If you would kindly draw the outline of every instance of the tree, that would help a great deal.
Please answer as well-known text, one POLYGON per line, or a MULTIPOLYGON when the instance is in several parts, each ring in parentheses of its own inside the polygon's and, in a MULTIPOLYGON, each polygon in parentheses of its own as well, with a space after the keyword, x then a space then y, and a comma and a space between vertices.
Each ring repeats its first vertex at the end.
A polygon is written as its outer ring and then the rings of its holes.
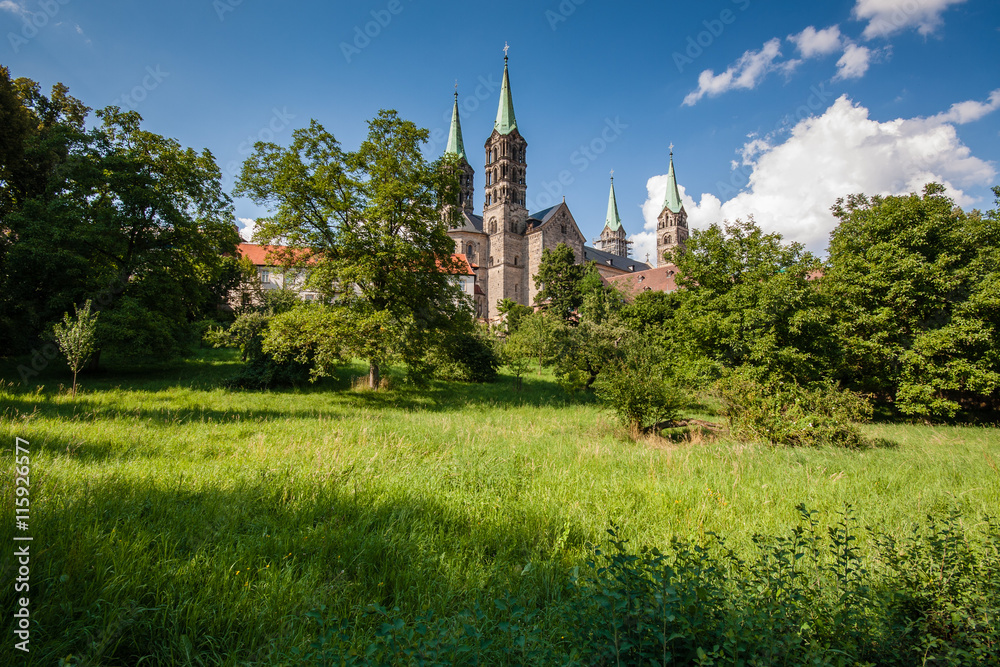
POLYGON ((572 249, 564 243, 559 243, 555 250, 544 248, 538 272, 534 277, 535 286, 538 290, 534 302, 539 305, 546 305, 547 309, 563 320, 569 322, 582 303, 581 282, 586 273, 586 267, 577 263, 572 249))
POLYGON ((141 116, 112 107, 97 113, 102 124, 85 133, 82 123, 87 110, 57 85, 50 99, 40 95, 34 83, 19 79, 14 85, 24 112, 42 129, 22 138, 24 160, 29 166, 11 168, 11 180, 0 184, 12 210, 4 216, 1 237, 7 240, 0 280, 4 331, 16 351, 24 351, 72 305, 90 299, 102 315, 97 332, 97 359, 103 350, 131 357, 166 357, 178 354, 191 342, 189 323, 213 314, 232 277, 237 234, 230 199, 221 189, 221 174, 210 152, 185 149, 178 142, 141 129, 141 116))
POLYGON ((457 212, 446 204, 454 200, 457 179, 452 157, 430 165, 419 150, 429 133, 398 117, 395 111, 382 111, 368 123, 368 137, 356 152, 344 152, 337 140, 316 121, 295 132, 288 148, 260 141, 244 165, 235 191, 274 211, 271 216, 258 221, 257 239, 284 239, 290 246, 306 250, 314 285, 349 314, 352 329, 365 335, 353 337, 351 352, 369 360, 369 386, 378 388, 382 366, 395 357, 416 366, 438 333, 447 330, 459 311, 471 308, 452 276, 454 244, 447 231, 457 212))
POLYGON ((512 347, 537 360, 539 375, 542 368, 553 360, 557 348, 556 343, 561 331, 566 326, 558 318, 544 311, 540 311, 523 318, 517 330, 507 339, 516 341, 512 347))
POLYGON ((530 315, 534 312, 531 307, 520 304, 509 298, 505 298, 497 302, 498 312, 503 319, 504 325, 504 333, 509 336, 519 328, 521 320, 530 315))
POLYGON ((683 248, 673 250, 670 260, 678 266, 677 283, 681 288, 673 298, 675 309, 666 342, 673 356, 704 370, 711 368, 742 369, 751 377, 808 383, 828 377, 836 351, 830 312, 823 296, 812 279, 821 264, 798 243, 785 243, 779 234, 766 234, 750 219, 694 231, 683 248))
POLYGON ((90 314, 91 303, 88 299, 82 308, 75 308, 75 319, 71 319, 68 313, 64 314, 62 323, 58 323, 53 326, 53 335, 60 350, 66 358, 73 375, 72 395, 75 399, 77 386, 77 375, 84 367, 95 350, 95 336, 98 313, 90 314))
MULTIPOLYGON (((841 221, 831 238, 829 268, 821 284, 838 308, 837 335, 845 353, 838 377, 852 388, 872 394, 908 415, 926 418, 952 418, 962 409, 996 408, 1000 378, 1000 216, 997 212, 964 214, 945 193, 943 186, 931 183, 918 195, 880 197, 852 196, 838 202, 832 211, 841 221)), ((993 190, 1000 204, 1000 187, 993 190)))

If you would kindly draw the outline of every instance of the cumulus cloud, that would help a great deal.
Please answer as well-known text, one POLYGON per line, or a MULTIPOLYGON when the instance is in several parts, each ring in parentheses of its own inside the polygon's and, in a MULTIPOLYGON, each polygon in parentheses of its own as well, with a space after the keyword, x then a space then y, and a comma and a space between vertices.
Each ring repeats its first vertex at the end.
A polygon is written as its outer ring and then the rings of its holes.
POLYGON ((961 4, 967 0, 858 0, 852 11, 853 18, 869 21, 863 33, 865 38, 885 37, 908 28, 915 27, 922 36, 931 35, 943 22, 941 15, 952 5, 961 4))
POLYGON ((837 63, 837 73, 833 80, 843 80, 862 77, 868 71, 873 54, 869 48, 855 44, 849 43, 846 47, 843 54, 837 63))
POLYGON ((788 40, 795 44, 802 57, 807 59, 831 54, 841 49, 842 45, 841 33, 838 24, 818 31, 811 25, 801 32, 793 35, 788 35, 788 40))
POLYGON ((242 228, 240 234, 243 240, 247 242, 252 242, 254 234, 256 230, 256 220, 252 218, 238 218, 238 222, 242 223, 242 228))
MULTIPOLYGON (((966 207, 980 203, 961 188, 993 185, 998 174, 996 165, 973 156, 957 135, 954 123, 967 121, 1000 107, 1000 91, 994 91, 988 103, 961 103, 952 106, 950 111, 927 118, 898 119, 882 122, 870 118, 868 109, 842 96, 821 114, 799 121, 783 141, 752 138, 742 150, 743 167, 750 175, 746 189, 723 201, 731 187, 726 183, 719 183, 715 194, 703 193, 698 200, 681 190, 691 226, 697 228, 752 215, 765 230, 779 232, 788 240, 802 242, 813 252, 824 252, 830 234, 837 222, 829 210, 838 198, 854 193, 890 195, 921 191, 926 182, 942 182, 959 205, 966 207)), ((656 219, 662 207, 666 184, 666 175, 652 177, 647 184, 648 199, 643 206, 644 232, 634 236, 636 257, 654 256, 656 219)), ((683 162, 679 163, 679 179, 683 181, 683 162)))
POLYGON ((6 11, 12 13, 23 16, 30 13, 24 6, 19 3, 12 0, 2 0, 0 3, 0 10, 6 11))
POLYGON ((778 64, 776 60, 781 57, 781 39, 773 38, 764 44, 760 51, 746 51, 739 59, 720 74, 715 74, 712 69, 705 70, 699 75, 698 88, 687 95, 684 100, 683 105, 692 106, 707 95, 714 97, 734 88, 747 89, 754 89, 766 75, 776 69, 791 70, 798 61, 778 64))
POLYGON ((934 116, 931 120, 944 123, 964 124, 978 120, 984 116, 1000 107, 1000 88, 991 93, 986 103, 972 100, 953 104, 948 111, 934 116))

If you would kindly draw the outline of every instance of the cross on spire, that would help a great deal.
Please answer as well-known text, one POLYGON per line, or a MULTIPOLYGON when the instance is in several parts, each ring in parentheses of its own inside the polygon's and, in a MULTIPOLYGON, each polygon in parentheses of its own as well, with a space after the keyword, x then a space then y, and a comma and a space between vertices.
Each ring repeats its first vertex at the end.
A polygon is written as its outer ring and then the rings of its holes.
POLYGON ((670 151, 671 156, 672 155, 674 147, 674 145, 672 142, 669 147, 670 151))
POLYGON ((612 169, 610 173, 611 175, 611 179, 613 182, 614 174, 614 170, 612 169))
POLYGON ((505 45, 504 49, 505 59, 508 57, 508 53, 510 46, 509 48, 509 43, 505 41, 505 45))

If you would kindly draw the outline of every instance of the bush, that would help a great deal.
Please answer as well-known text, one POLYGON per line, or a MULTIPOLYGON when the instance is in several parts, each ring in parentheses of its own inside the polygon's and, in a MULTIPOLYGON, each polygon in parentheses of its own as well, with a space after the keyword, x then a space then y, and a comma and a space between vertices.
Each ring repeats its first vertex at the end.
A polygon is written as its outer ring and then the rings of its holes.
POLYGON ((670 384, 664 365, 653 347, 645 344, 640 340, 632 340, 627 345, 623 359, 605 365, 593 385, 599 399, 614 411, 622 425, 632 431, 646 430, 664 422, 675 420, 686 403, 682 393, 670 384))
POLYGON ((489 333, 478 330, 471 332, 456 333, 448 336, 428 354, 428 361, 434 368, 435 375, 441 379, 464 382, 484 383, 496 381, 500 362, 489 333))
POLYGON ((710 533, 697 541, 674 538, 667 549, 632 549, 614 525, 609 531, 609 547, 596 549, 582 576, 572 572, 563 598, 546 609, 533 608, 526 600, 508 595, 485 608, 479 603, 451 618, 425 611, 414 618, 373 604, 350 619, 328 619, 322 609, 307 616, 319 626, 319 637, 305 650, 293 650, 291 664, 397 665, 502 664, 533 665, 873 665, 900 666, 917 664, 990 665, 1000 661, 1000 632, 997 622, 1000 594, 1000 525, 985 517, 979 530, 967 529, 957 509, 914 530, 912 536, 899 542, 875 529, 869 529, 882 557, 876 562, 863 561, 856 546, 856 526, 849 506, 828 528, 821 528, 815 512, 799 505, 800 524, 787 535, 754 537, 751 552, 740 558, 720 536, 710 533))
POLYGON ((859 430, 856 423, 869 421, 872 414, 871 404, 864 397, 828 384, 819 384, 808 388, 792 383, 761 383, 737 374, 717 383, 717 388, 731 432, 735 437, 745 440, 761 440, 774 444, 801 446, 830 444, 850 448, 862 448, 872 444, 859 430))

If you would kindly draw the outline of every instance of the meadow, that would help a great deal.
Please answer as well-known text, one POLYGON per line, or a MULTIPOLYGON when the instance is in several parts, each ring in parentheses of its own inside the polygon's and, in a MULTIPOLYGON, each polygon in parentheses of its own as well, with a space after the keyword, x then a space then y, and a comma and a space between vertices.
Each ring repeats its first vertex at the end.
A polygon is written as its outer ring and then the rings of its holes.
MULTIPOLYGON (((400 385, 383 392, 354 391, 351 380, 367 371, 359 364, 316 386, 271 392, 231 391, 220 386, 239 364, 234 352, 222 350, 165 367, 85 375, 75 400, 61 386, 67 375, 55 368, 22 387, 12 366, 1 369, 6 382, 0 390, 0 433, 10 455, 3 456, 0 540, 10 546, 14 533, 13 446, 16 437, 28 440, 31 454, 31 652, 28 657, 12 651, 13 561, 6 545, 0 562, 4 635, 0 663, 118 665, 216 665, 273 664, 316 638, 317 627, 306 615, 322 608, 324 617, 346 619, 360 646, 377 630, 377 619, 359 611, 374 604, 408 618, 431 612, 446 618, 479 604, 487 615, 503 616, 492 601, 512 595, 539 613, 539 629, 556 648, 569 639, 545 615, 567 597, 573 575, 605 544, 612 524, 630 544, 666 548, 675 536, 696 541, 720 533, 737 554, 750 552, 755 534, 783 535, 799 524, 799 503, 814 511, 824 529, 849 505, 858 524, 901 536, 927 517, 959 506, 969 522, 1000 507, 1000 432, 993 427, 872 424, 865 431, 892 444, 860 451, 831 448, 780 448, 680 430, 668 437, 631 440, 590 394, 566 395, 546 372, 529 371, 519 392, 508 374, 489 386, 438 382, 420 390, 400 385)), ((687 416, 719 422, 710 402, 692 405, 687 416)), ((874 550, 864 530, 857 532, 857 548, 864 559, 874 550)))

